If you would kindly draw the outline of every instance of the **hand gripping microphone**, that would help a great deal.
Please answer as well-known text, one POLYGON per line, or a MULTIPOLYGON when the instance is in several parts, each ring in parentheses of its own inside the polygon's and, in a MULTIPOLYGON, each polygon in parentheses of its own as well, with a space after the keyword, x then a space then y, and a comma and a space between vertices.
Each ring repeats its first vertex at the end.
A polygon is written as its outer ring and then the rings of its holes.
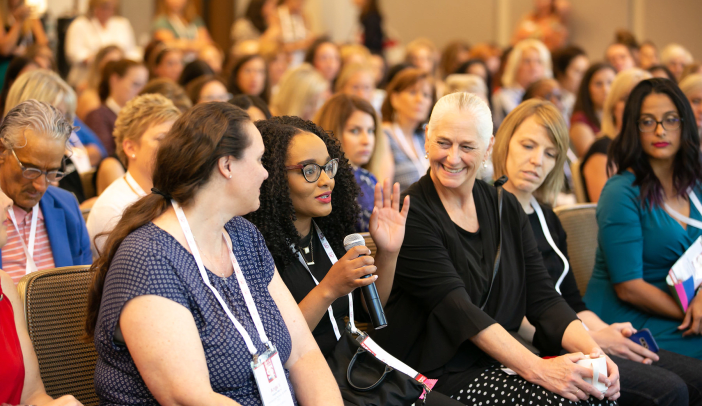
MULTIPOLYGON (((386 327, 387 323, 382 305, 374 282, 361 288, 370 317, 373 325, 376 330, 386 327)), ((356 246, 362 245, 365 246, 365 239, 359 234, 349 234, 343 241, 345 250, 347 251, 356 246)), ((362 277, 363 278, 367 278, 371 276, 371 273, 362 277)))

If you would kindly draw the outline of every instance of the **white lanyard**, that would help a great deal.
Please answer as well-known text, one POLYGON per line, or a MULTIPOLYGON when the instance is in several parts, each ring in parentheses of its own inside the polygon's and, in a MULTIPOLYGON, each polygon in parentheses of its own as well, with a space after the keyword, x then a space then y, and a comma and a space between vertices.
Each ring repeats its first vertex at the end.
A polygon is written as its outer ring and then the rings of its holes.
POLYGON ((412 136, 414 148, 409 144, 403 132, 397 124, 393 124, 391 134, 399 146, 415 166, 421 178, 428 168, 428 164, 427 160, 422 158, 420 154, 422 149, 421 146, 414 136, 412 136))
MULTIPOLYGON (((666 203, 664 203, 664 207, 667 212, 674 218, 679 221, 694 227, 702 230, 702 221, 696 220, 681 214, 676 211, 666 203)), ((688 188, 687 192, 690 199, 699 213, 702 214, 702 205, 692 189, 693 188, 688 188)))
MULTIPOLYGON (((244 328, 234 316, 220 295, 216 288, 212 286, 204 266, 191 230, 186 217, 182 209, 175 200, 171 200, 173 206, 177 217, 189 247, 195 260, 202 278, 206 285, 213 293, 223 309, 243 338, 250 353, 254 356, 258 356, 258 351, 254 345, 249 335, 244 328)), ((260 317, 245 279, 232 250, 232 247, 222 231, 222 236, 227 244, 234 271, 248 309, 262 342, 269 348, 271 344, 265 332, 260 317)))
POLYGON ((17 221, 14 214, 14 208, 11 208, 8 212, 15 229, 17 233, 26 257, 26 274, 29 274, 38 270, 34 261, 33 256, 35 241, 38 218, 39 204, 37 203, 32 209, 32 215, 29 238, 28 244, 25 244, 24 240, 20 232, 17 221))
MULTIPOLYGON (((317 225, 312 221, 318 236, 327 255, 333 266, 338 260, 336 256, 325 237, 317 225)), ((352 333, 356 334, 357 330, 355 326, 354 319, 353 300, 352 293, 348 293, 349 305, 349 323, 352 333)), ((300 262, 308 272, 314 281, 315 285, 319 285, 318 280, 314 277, 300 251, 295 249, 294 245, 291 245, 291 248, 298 258, 300 262)), ((337 340, 339 340, 341 336, 333 311, 331 304, 328 308, 328 314, 337 340)), ((310 244, 313 244, 313 239, 311 239, 310 244)))
POLYGON ((124 178, 129 187, 140 197, 142 197, 146 195, 146 194, 136 181, 135 181, 133 177, 129 171, 127 171, 124 178))
POLYGON ((553 240, 550 232, 546 223, 544 215, 542 210, 537 200, 532 196, 530 204, 534 209, 536 213, 538 218, 544 235, 550 245, 559 257, 560 257, 564 264, 564 269, 561 275, 555 285, 555 288, 558 293, 562 295, 560 288, 563 281, 569 270, 569 263, 567 259, 564 255, 559 249, 553 240))

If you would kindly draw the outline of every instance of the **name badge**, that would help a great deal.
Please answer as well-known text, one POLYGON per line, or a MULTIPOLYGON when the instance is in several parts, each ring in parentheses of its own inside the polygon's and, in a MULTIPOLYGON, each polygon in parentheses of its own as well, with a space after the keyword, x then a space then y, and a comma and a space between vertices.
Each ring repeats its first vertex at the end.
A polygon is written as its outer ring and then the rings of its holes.
POLYGON ((278 352, 272 344, 269 349, 262 354, 258 356, 256 360, 251 363, 254 375, 262 401, 265 406, 290 406, 294 405, 293 399, 278 352))

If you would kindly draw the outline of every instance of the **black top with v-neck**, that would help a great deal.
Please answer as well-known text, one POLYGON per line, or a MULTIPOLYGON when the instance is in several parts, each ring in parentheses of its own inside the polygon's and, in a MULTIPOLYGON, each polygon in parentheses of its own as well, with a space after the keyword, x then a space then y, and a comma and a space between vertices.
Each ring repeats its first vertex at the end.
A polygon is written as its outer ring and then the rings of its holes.
MULTIPOLYGON (((503 192, 501 262, 489 297, 483 311, 480 300, 490 287, 485 282, 485 267, 472 264, 462 239, 439 197, 428 173, 406 191, 412 197, 404 240, 398 259, 392 292, 385 309, 388 326, 371 334, 383 348, 428 377, 440 379, 454 372, 470 372, 490 357, 469 340, 496 322, 509 331, 517 331, 524 316, 536 327, 534 344, 544 355, 559 354, 564 331, 577 316, 555 289, 538 250, 528 218, 514 196, 508 192, 503 192)), ((491 269, 499 239, 498 226, 497 190, 492 186, 476 179, 472 192, 477 212, 484 261, 488 261, 491 269)))

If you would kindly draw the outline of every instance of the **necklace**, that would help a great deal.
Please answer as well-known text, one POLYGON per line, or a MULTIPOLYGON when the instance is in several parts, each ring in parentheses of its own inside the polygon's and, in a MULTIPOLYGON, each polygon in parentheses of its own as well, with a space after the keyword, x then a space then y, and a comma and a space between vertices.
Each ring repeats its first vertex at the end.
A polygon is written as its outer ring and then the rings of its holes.
POLYGON ((305 247, 300 250, 304 253, 303 256, 307 265, 310 266, 315 265, 313 254, 313 243, 311 239, 308 247, 305 247), (307 258, 304 257, 304 254, 310 254, 310 261, 307 261, 307 258))

